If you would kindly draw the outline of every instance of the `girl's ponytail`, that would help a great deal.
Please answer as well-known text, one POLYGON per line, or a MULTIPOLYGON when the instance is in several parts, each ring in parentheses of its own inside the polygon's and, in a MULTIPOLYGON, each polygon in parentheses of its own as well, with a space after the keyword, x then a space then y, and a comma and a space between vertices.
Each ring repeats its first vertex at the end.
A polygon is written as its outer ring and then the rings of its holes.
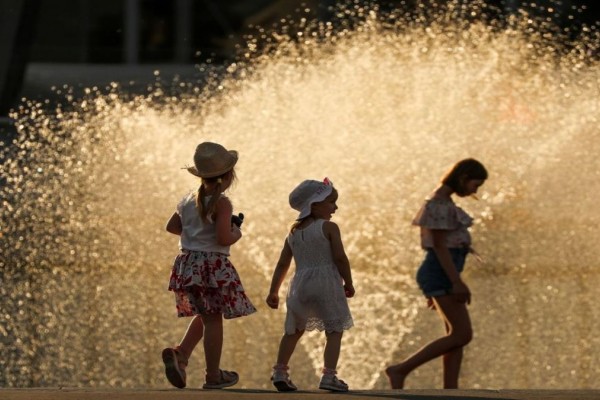
POLYGON ((204 205, 205 189, 203 184, 201 184, 198 190, 198 193, 196 197, 196 206, 197 208, 202 221, 207 222, 207 211, 204 205))
POLYGON ((222 191, 223 177, 230 173, 233 175, 232 179, 235 179, 235 174, 233 170, 231 170, 226 173, 218 177, 210 178, 202 178, 203 183, 200 187, 196 199, 196 205, 202 221, 207 223, 212 222, 212 217, 216 212, 216 207, 222 191), (206 196, 204 183, 211 183, 215 181, 215 186, 213 191, 213 195, 206 206, 204 204, 204 200, 206 196))
POLYGON ((201 216, 205 222, 208 222, 209 216, 212 223, 212 217, 216 212, 216 206, 221 194, 222 180, 221 178, 218 178, 215 188, 214 193, 211 198, 206 207, 205 215, 201 216))

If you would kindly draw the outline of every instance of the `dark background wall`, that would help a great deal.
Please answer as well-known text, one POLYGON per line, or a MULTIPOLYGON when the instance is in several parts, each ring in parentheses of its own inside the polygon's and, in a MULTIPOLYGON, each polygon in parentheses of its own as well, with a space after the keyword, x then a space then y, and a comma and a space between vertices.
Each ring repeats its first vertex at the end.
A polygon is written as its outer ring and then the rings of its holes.
MULTIPOLYGON (((137 3, 138 23, 138 47, 137 62, 143 63, 166 62, 196 62, 215 57, 221 59, 230 57, 235 43, 240 42, 240 35, 249 31, 248 24, 268 26, 303 6, 312 10, 315 17, 328 18, 327 7, 333 5, 334 1, 301 0, 139 0, 132 2, 125 0, 39 0, 30 3, 38 3, 37 23, 29 25, 33 31, 33 40, 30 46, 30 62, 65 62, 120 63, 128 61, 125 47, 128 25, 132 20, 127 14, 128 3, 137 3), (189 19, 187 31, 180 33, 185 37, 186 53, 176 54, 179 29, 182 19, 180 12, 189 19)), ((559 2, 537 1, 539 7, 530 7, 531 2, 488 0, 487 2, 508 10, 525 7, 534 12, 552 7, 556 10, 554 14, 557 23, 564 26, 585 23, 590 24, 597 20, 600 14, 599 0, 567 0, 559 2)), ((398 7, 413 8, 420 1, 388 1, 380 2, 398 7)))
MULTIPOLYGON (((243 42, 243 35, 252 32, 252 26, 271 26, 287 16, 309 9, 311 17, 326 20, 332 17, 331 7, 337 2, 333 0, 106 0, 0 0, 0 118, 5 117, 21 95, 24 76, 29 65, 44 63, 87 65, 99 64, 135 66, 157 64, 191 64, 209 61, 221 62, 234 57, 236 46, 243 42)), ((572 36, 576 36, 583 24, 597 26, 600 19, 600 2, 596 0, 539 0, 535 3, 513 0, 486 0, 489 5, 497 7, 501 14, 507 15, 521 8, 547 16, 572 36)), ((404 0, 400 1, 372 1, 383 7, 402 7, 409 10, 443 0, 404 0)))

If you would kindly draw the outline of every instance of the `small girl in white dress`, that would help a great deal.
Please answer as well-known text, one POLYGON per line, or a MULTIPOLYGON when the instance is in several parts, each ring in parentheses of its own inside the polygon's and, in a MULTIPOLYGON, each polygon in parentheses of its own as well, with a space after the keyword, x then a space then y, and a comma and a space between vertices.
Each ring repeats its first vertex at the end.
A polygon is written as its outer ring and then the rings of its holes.
POLYGON ((297 389, 289 377, 288 364, 297 343, 305 330, 314 330, 325 331, 327 340, 324 355, 324 367, 319 389, 335 391, 348 391, 348 385, 336 377, 336 370, 340 352, 343 331, 353 327, 353 322, 346 297, 353 297, 355 292, 352 281, 350 265, 343 246, 339 226, 330 220, 337 207, 336 202, 339 195, 329 180, 325 178, 324 182, 309 180, 304 181, 291 192, 289 199, 291 207, 300 212, 298 217, 284 243, 282 251, 274 272, 270 289, 266 302, 272 308, 276 309, 279 305, 279 290, 287 273, 293 257, 296 267, 296 272, 290 284, 286 301, 287 311, 285 323, 285 333, 281 339, 277 361, 273 368, 272 382, 279 391, 293 391, 297 389))

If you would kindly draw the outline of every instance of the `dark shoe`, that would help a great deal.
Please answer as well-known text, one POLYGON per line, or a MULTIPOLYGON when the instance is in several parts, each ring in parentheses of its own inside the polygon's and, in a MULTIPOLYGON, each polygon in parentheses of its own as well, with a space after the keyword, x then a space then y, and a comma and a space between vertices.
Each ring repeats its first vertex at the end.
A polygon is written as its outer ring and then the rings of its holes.
POLYGON ((186 387, 186 379, 185 366, 187 366, 187 361, 178 350, 171 348, 165 348, 162 352, 162 357, 165 367, 165 373, 169 382, 174 386, 181 389, 186 387))
POLYGON ((231 371, 220 370, 220 377, 218 381, 210 381, 206 378, 206 382, 203 386, 203 389, 220 389, 235 385, 239 380, 239 376, 237 372, 231 371))

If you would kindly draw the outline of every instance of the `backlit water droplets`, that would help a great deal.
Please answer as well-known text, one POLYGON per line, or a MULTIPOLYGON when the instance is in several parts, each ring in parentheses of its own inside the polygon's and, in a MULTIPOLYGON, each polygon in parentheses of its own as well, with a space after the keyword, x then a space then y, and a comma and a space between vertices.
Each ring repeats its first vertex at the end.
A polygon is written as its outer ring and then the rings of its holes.
MULTIPOLYGON (((232 258, 259 313, 247 318, 226 322, 222 367, 239 371, 242 387, 270 388, 269 376, 283 329, 284 310, 272 311, 263 304, 279 250, 295 214, 286 203, 289 192, 301 179, 330 177, 341 194, 334 220, 339 224, 352 265, 357 295, 350 303, 357 326, 345 334, 338 373, 353 388, 386 388, 382 370, 442 332, 438 320, 425 307, 412 277, 420 260, 418 231, 409 224, 420 203, 447 169, 460 158, 472 156, 485 162, 491 177, 479 193, 480 200, 459 200, 477 219, 474 244, 486 264, 469 261, 466 278, 475 294, 472 309, 476 338, 467 350, 462 387, 563 388, 593 387, 600 373, 593 354, 600 346, 595 335, 600 319, 592 292, 600 282, 597 270, 599 213, 595 204, 599 190, 598 64, 587 56, 598 44, 590 38, 566 52, 516 19, 509 29, 456 18, 423 16, 410 20, 353 9, 337 23, 300 26, 302 35, 250 39, 239 60, 223 69, 204 65, 207 79, 202 86, 177 81, 172 88, 155 83, 144 96, 131 96, 115 83, 105 91, 91 87, 79 100, 68 87, 57 89, 65 99, 61 105, 25 100, 15 113, 19 134, 15 142, 1 151, 1 274, 0 349, 3 386, 65 386, 166 387, 159 351, 179 341, 188 321, 176 319, 172 295, 165 288, 178 241, 162 228, 182 194, 199 183, 181 167, 191 164, 195 144, 209 139, 239 151, 238 182, 230 194, 236 210, 245 213, 244 239, 232 249, 232 258), (563 364, 571 371, 568 383, 562 379, 563 364)), ((316 387, 325 335, 312 334, 302 340, 291 362, 293 380, 306 390, 316 387)), ((440 386, 437 363, 409 377, 411 387, 440 386)), ((189 387, 200 387, 203 381, 202 348, 197 349, 188 368, 189 387)))

